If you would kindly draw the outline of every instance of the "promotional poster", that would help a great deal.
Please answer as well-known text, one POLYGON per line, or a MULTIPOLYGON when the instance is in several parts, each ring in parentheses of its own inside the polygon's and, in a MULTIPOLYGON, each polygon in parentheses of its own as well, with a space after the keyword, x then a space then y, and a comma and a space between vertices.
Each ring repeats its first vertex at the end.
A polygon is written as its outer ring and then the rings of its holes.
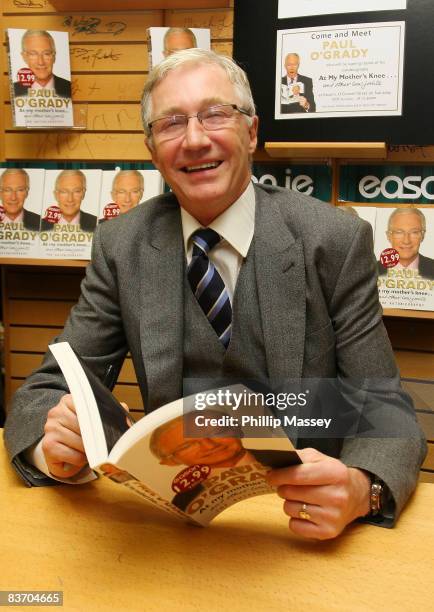
POLYGON ((402 103, 405 21, 342 25, 281 30, 277 31, 276 73, 275 88, 275 119, 306 119, 324 117, 352 117, 396 115, 402 115, 402 103))
POLYGON ((96 170, 47 170, 45 184, 42 213, 40 237, 40 245, 41 258, 90 259, 93 233, 97 225, 102 171, 96 170))
POLYGON ((12 110, 15 126, 32 128, 73 127, 73 115, 71 93, 71 76, 69 54, 69 41, 67 32, 39 30, 7 29, 9 56, 9 74, 12 110))
POLYGON ((389 207, 378 208, 376 218, 375 244, 374 248, 376 257, 379 276, 378 285, 381 304, 385 308, 396 308, 434 311, 434 209, 423 207, 402 206, 397 208, 389 207))
POLYGON ((8 168, 0 170, 0 257, 29 258, 37 258, 39 254, 39 233, 45 170, 39 169, 8 168))

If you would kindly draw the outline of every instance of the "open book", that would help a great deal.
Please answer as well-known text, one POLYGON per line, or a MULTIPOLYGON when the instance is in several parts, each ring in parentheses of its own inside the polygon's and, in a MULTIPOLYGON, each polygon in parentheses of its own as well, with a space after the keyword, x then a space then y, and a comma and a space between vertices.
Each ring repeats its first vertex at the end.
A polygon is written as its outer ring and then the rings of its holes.
POLYGON ((128 413, 101 382, 80 360, 67 342, 50 345, 50 349, 59 364, 73 397, 88 462, 92 469, 131 490, 153 505, 181 518, 199 525, 205 525, 227 507, 246 498, 273 491, 263 477, 269 469, 302 463, 290 440, 274 427, 270 432, 270 437, 253 438, 244 436, 245 432, 229 409, 220 406, 203 409, 204 392, 174 401, 147 415, 133 424, 128 413), (196 402, 200 394, 200 409, 196 402))

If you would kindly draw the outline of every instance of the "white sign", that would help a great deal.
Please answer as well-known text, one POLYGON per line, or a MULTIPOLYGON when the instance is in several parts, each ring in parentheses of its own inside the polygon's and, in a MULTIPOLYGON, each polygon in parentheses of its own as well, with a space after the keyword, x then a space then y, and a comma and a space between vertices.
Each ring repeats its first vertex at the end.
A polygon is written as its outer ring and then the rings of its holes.
POLYGON ((358 12, 380 11, 398 9, 406 9, 406 0, 366 0, 362 1, 358 0, 303 0, 279 0, 278 7, 278 19, 306 16, 330 14, 358 12))
POLYGON ((322 117, 389 116, 402 114, 402 100, 405 22, 400 21, 281 30, 277 33, 275 104, 275 119, 306 119, 322 117), (289 99, 289 87, 300 86, 296 95, 289 99))

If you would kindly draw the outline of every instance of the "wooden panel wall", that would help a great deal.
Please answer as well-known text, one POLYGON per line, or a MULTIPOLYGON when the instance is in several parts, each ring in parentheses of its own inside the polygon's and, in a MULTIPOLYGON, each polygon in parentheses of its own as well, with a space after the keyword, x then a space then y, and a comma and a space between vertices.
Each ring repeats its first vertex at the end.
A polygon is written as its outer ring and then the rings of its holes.
POLYGON ((108 13, 84 12, 57 13, 48 0, 38 0, 30 3, 13 0, 3 0, 4 27, 62 30, 69 32, 73 97, 77 117, 87 116, 87 130, 62 131, 13 129, 8 87, 6 48, 2 45, 2 91, 6 102, 1 104, 1 120, 5 125, 5 156, 7 160, 32 159, 72 160, 141 161, 151 159, 143 141, 139 102, 148 71, 147 28, 154 26, 210 27, 212 48, 221 53, 232 55, 233 9, 175 10, 117 11, 108 13))

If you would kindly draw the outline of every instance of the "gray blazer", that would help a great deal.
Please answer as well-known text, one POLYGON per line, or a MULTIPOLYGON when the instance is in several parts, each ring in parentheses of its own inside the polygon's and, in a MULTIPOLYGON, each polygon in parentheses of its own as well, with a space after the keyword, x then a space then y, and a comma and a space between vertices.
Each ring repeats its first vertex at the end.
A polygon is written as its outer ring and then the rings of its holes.
MULTIPOLYGON (((339 455, 346 464, 368 470, 383 480, 392 492, 398 514, 416 484, 419 468, 426 451, 424 439, 416 422, 409 398, 399 387, 399 379, 391 348, 383 324, 376 283, 376 264, 372 248, 372 233, 369 224, 315 199, 284 189, 256 185, 256 218, 253 244, 258 293, 267 364, 271 384, 290 378, 311 377, 370 377, 387 379, 383 405, 379 409, 381 416, 402 433, 402 438, 374 439, 355 437, 344 441, 339 455)), ((79 302, 73 309, 59 340, 68 340, 98 376, 107 380, 109 371, 118 373, 126 353, 130 351, 147 412, 182 395, 183 355, 183 296, 185 261, 179 206, 174 194, 164 194, 107 223, 98 225, 94 236, 92 262, 88 267, 79 302)), ((50 481, 21 459, 20 453, 41 438, 48 409, 57 403, 66 388, 51 356, 47 355, 41 368, 32 374, 15 396, 5 427, 6 444, 14 464, 28 482, 45 485, 50 481)), ((324 441, 306 439, 302 445, 311 444, 325 451, 324 441)), ((332 455, 337 445, 330 441, 332 455)))

